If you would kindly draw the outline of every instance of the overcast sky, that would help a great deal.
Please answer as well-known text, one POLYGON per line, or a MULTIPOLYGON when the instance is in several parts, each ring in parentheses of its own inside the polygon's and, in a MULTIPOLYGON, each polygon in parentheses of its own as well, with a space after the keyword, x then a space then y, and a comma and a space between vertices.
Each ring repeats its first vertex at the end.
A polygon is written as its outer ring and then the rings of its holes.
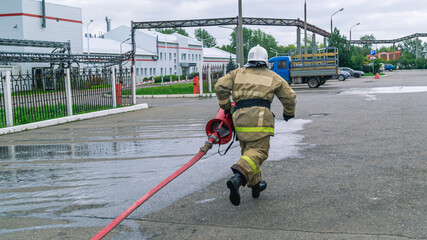
MULTIPOLYGON (((307 22, 329 32, 330 28, 331 15, 341 8, 345 9, 333 16, 333 26, 338 28, 349 40, 350 28, 359 22, 359 26, 352 28, 352 39, 357 39, 367 34, 374 34, 376 39, 386 40, 398 38, 416 33, 427 33, 427 0, 350 0, 346 1, 330 0, 307 0, 307 22)), ((86 33, 86 25, 91 19, 95 20, 89 27, 89 32, 98 34, 106 31, 105 17, 107 16, 112 19, 112 29, 121 25, 130 26, 130 21, 151 21, 233 17, 237 16, 238 0, 120 0, 116 1, 98 0, 46 0, 49 2, 78 7, 82 9, 84 29, 86 33)), ((304 20, 304 0, 271 0, 267 1, 253 0, 243 0, 243 17, 256 17, 294 19, 299 18, 304 20)), ((281 45, 295 44, 296 40, 296 27, 281 27, 251 26, 251 28, 258 28, 273 35, 281 45)), ((206 28, 217 40, 218 45, 229 44, 229 35, 232 30, 216 27, 208 27, 206 28)), ((194 35, 194 28, 185 28, 190 35, 194 35)), ((324 42, 321 37, 317 36, 317 42, 324 42)), ((425 43, 427 39, 422 39, 425 43)))

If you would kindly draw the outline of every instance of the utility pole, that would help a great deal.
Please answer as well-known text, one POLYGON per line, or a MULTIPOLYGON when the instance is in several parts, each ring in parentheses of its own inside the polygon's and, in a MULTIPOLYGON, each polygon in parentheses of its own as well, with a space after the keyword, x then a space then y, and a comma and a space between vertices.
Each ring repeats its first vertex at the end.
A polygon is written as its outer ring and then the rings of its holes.
POLYGON ((242 0, 238 0, 238 25, 237 29, 238 39, 236 35, 236 43, 238 43, 236 46, 237 50, 239 50, 235 52, 238 54, 238 62, 241 68, 242 67, 244 66, 244 62, 243 43, 243 31, 242 12, 242 0))
POLYGON ((336 14, 344 10, 344 8, 342 8, 340 9, 331 15, 330 27, 331 29, 331 35, 333 32, 333 26, 332 17, 336 14))
POLYGON ((87 25, 87 32, 86 33, 87 37, 87 41, 88 49, 87 54, 90 55, 90 44, 89 46, 90 43, 89 34, 88 30, 89 26, 93 21, 94 20, 90 20, 90 21, 87 25))
POLYGON ((351 33, 352 29, 353 28, 361 24, 360 23, 359 21, 357 24, 353 25, 350 29, 350 45, 351 43, 352 37, 351 33))
POLYGON ((419 41, 418 32, 416 35, 416 58, 420 57, 419 56, 419 41))
POLYGON ((306 2, 305 0, 304 7, 304 39, 305 37, 304 42, 304 54, 305 54, 309 53, 307 51, 307 15, 306 6, 306 2))
POLYGON ((297 27, 297 54, 300 55, 302 54, 301 47, 301 31, 300 27, 297 27))

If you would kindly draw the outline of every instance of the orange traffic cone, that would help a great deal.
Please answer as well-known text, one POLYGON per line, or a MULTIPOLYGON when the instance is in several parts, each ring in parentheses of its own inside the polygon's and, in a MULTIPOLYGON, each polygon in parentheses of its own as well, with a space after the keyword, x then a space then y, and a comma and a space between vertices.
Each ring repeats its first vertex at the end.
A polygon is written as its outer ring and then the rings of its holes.
POLYGON ((374 78, 375 79, 380 79, 380 77, 378 73, 377 72, 374 78))

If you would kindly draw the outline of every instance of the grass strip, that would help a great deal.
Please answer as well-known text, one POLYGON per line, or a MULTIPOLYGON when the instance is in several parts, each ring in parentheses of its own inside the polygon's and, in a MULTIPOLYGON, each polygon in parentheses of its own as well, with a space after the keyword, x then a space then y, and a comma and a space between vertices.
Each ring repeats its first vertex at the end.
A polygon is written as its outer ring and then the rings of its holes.
MULTIPOLYGON (((66 106, 65 104, 60 104, 51 106, 31 107, 14 107, 13 112, 14 126, 18 125, 25 124, 47 120, 68 116, 66 106)), ((111 105, 101 105, 84 104, 80 105, 73 105, 73 115, 75 115, 104 110, 111 109, 111 105)), ((6 127, 5 116, 4 110, 0 108, 0 128, 6 127)))

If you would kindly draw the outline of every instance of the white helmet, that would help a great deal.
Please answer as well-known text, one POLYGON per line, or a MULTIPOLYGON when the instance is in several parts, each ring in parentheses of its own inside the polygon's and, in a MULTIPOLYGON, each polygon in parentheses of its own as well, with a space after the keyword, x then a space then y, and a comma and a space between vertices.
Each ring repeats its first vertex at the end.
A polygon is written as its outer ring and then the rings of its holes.
POLYGON ((254 47, 251 49, 250 50, 248 54, 248 63, 251 62, 262 62, 266 64, 267 66, 268 62, 268 54, 266 50, 258 44, 258 45, 254 47))

